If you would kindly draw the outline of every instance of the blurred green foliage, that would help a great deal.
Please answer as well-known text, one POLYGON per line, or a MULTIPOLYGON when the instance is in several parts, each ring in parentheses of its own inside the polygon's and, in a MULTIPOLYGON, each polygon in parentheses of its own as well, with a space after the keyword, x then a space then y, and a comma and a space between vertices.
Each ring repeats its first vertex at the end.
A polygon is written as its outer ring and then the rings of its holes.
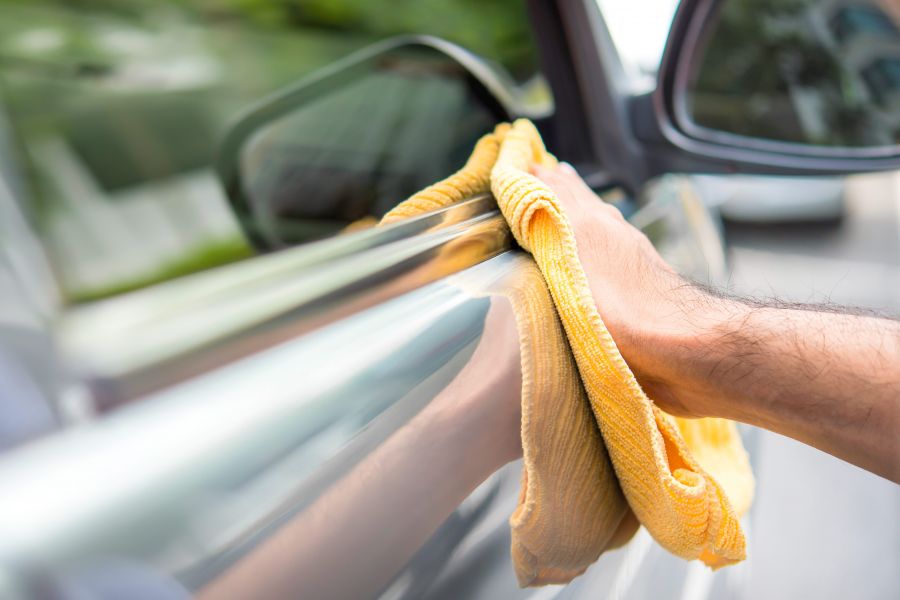
POLYGON ((261 23, 302 28, 311 27, 368 34, 378 38, 407 33, 426 33, 453 41, 484 57, 497 61, 506 67, 513 75, 521 78, 533 75, 536 69, 536 58, 523 0, 367 0, 205 0, 211 6, 228 7, 261 23))
MULTIPOLYGON (((334 34, 376 39, 402 34, 429 34, 455 42, 486 58, 501 64, 519 79, 528 78, 537 71, 537 63, 524 0, 341 0, 0 0, 0 5, 9 5, 54 7, 75 14, 121 19, 133 22, 150 21, 162 15, 178 15, 185 20, 212 27, 236 26, 286 30, 304 33, 314 30, 330 31, 334 34)), ((81 48, 68 48, 86 56, 91 53, 90 40, 82 40, 81 48)))
MULTIPOLYGON (((104 277, 92 277, 88 288, 63 285, 69 300, 80 301, 117 293, 251 255, 238 229, 211 239, 207 226, 188 223, 171 206, 180 202, 169 182, 210 170, 219 142, 237 111, 261 97, 372 42, 399 34, 429 34, 453 41, 505 67, 520 82, 531 78, 538 68, 523 0, 113 0, 0 0, 0 95, 24 154, 33 193, 28 204, 38 228, 44 231, 48 249, 66 283, 66 272, 103 271, 105 250, 79 257, 64 249, 73 240, 85 239, 84 247, 106 248, 116 240, 128 239, 133 247, 121 250, 123 255, 159 245, 151 237, 163 235, 148 225, 120 223, 125 216, 105 220, 102 215, 135 197, 129 190, 140 189, 143 200, 159 196, 158 220, 173 223, 182 239, 195 228, 197 239, 184 241, 184 257, 161 256, 157 266, 97 285, 104 277), (96 244, 90 238, 96 231, 83 223, 133 224, 127 237, 112 231, 96 244), (73 263, 96 260, 96 266, 73 263), (47 161, 48 153, 63 161, 47 161)), ((221 198, 211 198, 207 210, 222 210, 221 198)))

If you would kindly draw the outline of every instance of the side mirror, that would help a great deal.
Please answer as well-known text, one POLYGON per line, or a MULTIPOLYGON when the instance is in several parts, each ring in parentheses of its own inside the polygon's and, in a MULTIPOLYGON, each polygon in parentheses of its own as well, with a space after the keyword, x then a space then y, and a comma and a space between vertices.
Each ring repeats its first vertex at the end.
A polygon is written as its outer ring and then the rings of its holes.
POLYGON ((515 100, 501 76, 464 49, 434 37, 416 36, 389 39, 366 48, 265 99, 245 112, 232 126, 221 147, 217 169, 233 209, 250 239, 261 249, 272 249, 319 239, 338 232, 352 222, 368 216, 376 218, 413 193, 461 167, 476 140, 498 123, 515 115, 515 100))
POLYGON ((763 173, 796 174, 846 173, 900 168, 900 7, 890 0, 858 0, 852 3, 820 0, 684 0, 678 10, 668 41, 653 102, 660 133, 678 151, 683 170, 726 170, 763 173))

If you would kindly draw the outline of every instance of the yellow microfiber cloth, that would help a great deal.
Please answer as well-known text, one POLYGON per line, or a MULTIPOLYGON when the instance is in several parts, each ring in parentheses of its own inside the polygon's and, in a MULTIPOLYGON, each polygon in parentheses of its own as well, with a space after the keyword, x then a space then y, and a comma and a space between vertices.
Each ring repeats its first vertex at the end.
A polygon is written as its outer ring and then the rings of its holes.
MULTIPOLYGON (((528 120, 517 120, 513 125, 503 124, 479 141, 470 159, 459 172, 417 194, 387 214, 382 222, 389 222, 457 202, 475 194, 491 190, 517 242, 534 257, 552 297, 621 488, 632 512, 662 546, 685 559, 700 559, 715 568, 742 560, 745 556, 745 539, 737 517, 750 506, 754 484, 747 457, 734 422, 718 419, 680 420, 661 411, 643 392, 600 317, 578 257, 575 236, 563 210, 551 189, 528 172, 532 164, 554 165, 556 160, 546 151, 536 129, 528 120)), ((554 507, 547 507, 545 534, 562 538, 582 536, 582 531, 553 529, 569 526, 549 519, 554 507)), ((516 554, 516 531, 514 527, 514 557, 521 582, 534 583, 563 580, 562 571, 543 579, 522 577, 529 569, 516 554)), ((535 442, 523 435, 523 452, 533 457, 548 449, 530 447, 535 442)), ((554 418, 554 414, 537 409, 530 422, 554 418)), ((585 493, 570 480, 566 496, 585 493)), ((557 348, 537 348, 541 355, 564 352, 557 348)), ((585 442, 573 433, 566 444, 581 445, 585 442)), ((540 551, 554 552, 552 546, 540 551)), ((570 569, 565 576, 578 574, 570 569)))
MULTIPOLYGON (((507 299, 515 317, 519 340, 522 380, 521 403, 521 430, 524 464, 519 502, 510 519, 512 538, 512 557, 520 586, 566 583, 581 573, 605 550, 619 546, 632 537, 638 525, 622 494, 614 473, 548 290, 536 265, 527 255, 519 254, 512 259, 515 269, 486 288, 488 295, 507 299)), ((463 274, 451 280, 478 295, 485 294, 484 285, 474 291, 463 274)))

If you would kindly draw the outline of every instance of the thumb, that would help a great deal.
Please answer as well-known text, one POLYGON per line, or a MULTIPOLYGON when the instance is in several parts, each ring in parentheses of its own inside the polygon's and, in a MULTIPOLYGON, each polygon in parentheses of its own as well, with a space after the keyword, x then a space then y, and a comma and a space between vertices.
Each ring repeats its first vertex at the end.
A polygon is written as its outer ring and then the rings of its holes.
POLYGON ((561 163, 555 168, 549 168, 535 164, 532 170, 535 176, 548 185, 557 197, 564 211, 575 220, 592 213, 599 212, 624 221, 621 211, 601 199, 586 183, 578 174, 572 166, 567 163, 561 163))
POLYGON ((578 194, 574 193, 572 179, 578 179, 578 175, 571 175, 565 172, 564 168, 560 162, 560 166, 552 167, 536 164, 532 168, 532 173, 552 190, 561 204, 564 211, 568 213, 580 210, 580 202, 578 194))

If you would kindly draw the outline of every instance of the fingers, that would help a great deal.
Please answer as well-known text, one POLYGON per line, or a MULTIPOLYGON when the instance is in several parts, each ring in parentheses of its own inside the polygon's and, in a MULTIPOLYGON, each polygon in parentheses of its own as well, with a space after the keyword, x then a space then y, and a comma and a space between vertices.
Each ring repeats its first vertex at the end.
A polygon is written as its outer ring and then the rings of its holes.
POLYGON ((535 164, 532 168, 532 173, 549 186, 557 196, 567 212, 576 211, 599 211, 624 220, 620 211, 615 207, 603 201, 590 188, 578 174, 572 166, 562 161, 556 168, 550 168, 535 164))
POLYGON ((563 161, 558 164, 559 170, 569 175, 573 175, 577 176, 578 174, 574 167, 569 163, 563 161))
POLYGON ((571 214, 582 210, 582 203, 570 181, 571 175, 566 175, 559 167, 555 168, 551 168, 535 164, 532 168, 533 174, 550 187, 559 200, 566 212, 571 214))
POLYGON ((560 175, 568 184, 577 190, 577 195, 582 199, 593 201, 600 200, 599 196, 587 185, 574 168, 569 163, 561 162, 557 171, 560 175))

